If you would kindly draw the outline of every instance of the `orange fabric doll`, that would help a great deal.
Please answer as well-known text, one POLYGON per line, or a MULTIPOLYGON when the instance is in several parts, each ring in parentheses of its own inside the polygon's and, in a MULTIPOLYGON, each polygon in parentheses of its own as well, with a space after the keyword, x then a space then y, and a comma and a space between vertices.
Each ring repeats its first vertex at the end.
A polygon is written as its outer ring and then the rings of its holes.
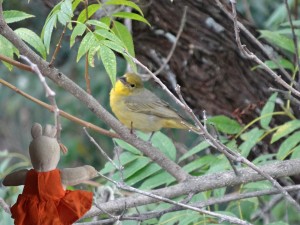
POLYGON ((17 171, 6 176, 2 183, 6 186, 10 186, 25 185, 23 193, 19 195, 16 203, 11 208, 12 217, 15 221, 15 225, 70 225, 81 217, 91 208, 93 195, 91 192, 80 190, 73 191, 65 190, 66 185, 74 185, 97 176, 97 171, 91 166, 85 166, 73 168, 68 168, 60 170, 56 168, 60 157, 60 146, 55 138, 56 130, 48 124, 44 130, 44 134, 42 134, 42 128, 40 124, 34 124, 31 130, 33 139, 29 147, 29 151, 33 169, 29 170, 23 170, 17 171))

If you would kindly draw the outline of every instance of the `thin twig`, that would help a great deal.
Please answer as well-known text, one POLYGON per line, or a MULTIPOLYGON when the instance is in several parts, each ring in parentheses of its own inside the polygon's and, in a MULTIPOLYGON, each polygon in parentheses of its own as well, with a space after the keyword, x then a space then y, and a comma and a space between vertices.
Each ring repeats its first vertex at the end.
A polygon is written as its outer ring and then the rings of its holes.
POLYGON ((33 72, 37 74, 40 80, 40 81, 44 88, 46 97, 48 98, 50 102, 54 109, 54 119, 57 132, 56 136, 59 143, 61 143, 60 140, 60 136, 61 126, 59 116, 59 109, 56 103, 55 97, 56 93, 49 87, 46 81, 45 76, 43 76, 39 69, 37 65, 32 62, 25 56, 21 55, 20 58, 27 62, 30 66, 31 67, 33 72))
POLYGON ((83 127, 83 129, 85 133, 88 137, 89 139, 97 148, 106 159, 111 162, 114 167, 118 170, 120 170, 120 166, 116 165, 115 163, 106 153, 101 147, 89 133, 86 128, 87 127, 83 127))
POLYGON ((0 207, 2 207, 5 212, 9 214, 11 214, 9 205, 5 202, 3 198, 0 197, 0 207))
POLYGON ((184 8, 183 14, 181 20, 180 26, 176 36, 175 40, 169 53, 167 57, 164 61, 163 63, 158 70, 153 73, 156 75, 157 75, 163 70, 170 60, 172 56, 173 55, 177 45, 179 39, 181 35, 185 25, 186 21, 186 16, 188 7, 186 5, 184 8))
MULTIPOLYGON (((86 127, 95 131, 99 133, 107 136, 113 138, 119 138, 120 140, 120 136, 117 133, 111 132, 95 125, 93 124, 78 118, 62 110, 59 110, 59 115, 82 126, 86 127)), ((30 95, 22 91, 13 85, 6 81, 2 79, 0 79, 0 83, 4 85, 22 96, 39 105, 45 108, 51 112, 53 112, 54 111, 53 106, 46 103, 37 99, 30 95)))
POLYGON ((24 70, 28 71, 33 72, 31 67, 22 63, 19 62, 8 57, 1 54, 0 55, 0 60, 8 63, 21 69, 24 70))
POLYGON ((299 106, 300 106, 300 100, 297 99, 290 94, 290 92, 282 90, 275 88, 270 87, 269 90, 273 92, 277 92, 282 93, 285 99, 289 100, 299 106))
POLYGON ((60 37, 58 44, 57 43, 56 48, 52 56, 51 60, 49 64, 49 66, 53 65, 54 61, 56 58, 56 56, 61 48, 62 39, 66 31, 67 25, 65 25, 65 26, 60 37))
POLYGON ((288 16, 288 18, 290 25, 292 33, 293 40, 295 49, 296 63, 296 64, 298 67, 298 84, 300 81, 300 63, 299 59, 298 44, 297 36, 296 36, 294 27, 291 16, 291 12, 289 7, 288 2, 287 0, 284 0, 288 16))

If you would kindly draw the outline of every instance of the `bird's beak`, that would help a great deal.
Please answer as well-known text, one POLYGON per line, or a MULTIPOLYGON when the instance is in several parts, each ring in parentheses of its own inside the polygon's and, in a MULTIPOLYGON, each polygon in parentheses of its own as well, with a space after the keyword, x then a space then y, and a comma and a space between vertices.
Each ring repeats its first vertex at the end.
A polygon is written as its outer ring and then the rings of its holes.
POLYGON ((125 85, 127 84, 126 79, 127 78, 123 76, 118 79, 125 85))

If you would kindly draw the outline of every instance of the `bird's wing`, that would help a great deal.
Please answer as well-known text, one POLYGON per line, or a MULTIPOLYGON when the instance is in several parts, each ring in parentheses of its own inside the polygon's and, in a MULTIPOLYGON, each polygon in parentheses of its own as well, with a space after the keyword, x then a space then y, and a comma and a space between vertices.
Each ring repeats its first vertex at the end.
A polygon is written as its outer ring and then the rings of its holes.
POLYGON ((154 115, 162 118, 177 119, 182 119, 177 113, 174 109, 173 109, 165 102, 160 99, 154 94, 151 92, 147 90, 146 90, 142 92, 144 93, 139 93, 138 98, 137 96, 133 96, 129 97, 126 101, 126 104, 129 110, 133 111, 131 112, 141 113, 149 115, 154 115))

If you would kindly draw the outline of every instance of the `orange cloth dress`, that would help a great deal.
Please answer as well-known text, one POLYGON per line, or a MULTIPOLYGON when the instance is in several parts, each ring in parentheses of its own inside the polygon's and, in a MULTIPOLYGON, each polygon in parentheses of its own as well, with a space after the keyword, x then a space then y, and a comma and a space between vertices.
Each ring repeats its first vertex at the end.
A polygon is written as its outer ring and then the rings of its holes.
POLYGON ((91 207, 92 203, 93 193, 91 192, 79 190, 74 191, 64 190, 61 183, 60 170, 56 169, 48 172, 38 172, 33 169, 27 172, 27 174, 23 193, 19 195, 16 204, 11 207, 12 218, 15 220, 15 225, 70 225, 86 213, 91 207))

